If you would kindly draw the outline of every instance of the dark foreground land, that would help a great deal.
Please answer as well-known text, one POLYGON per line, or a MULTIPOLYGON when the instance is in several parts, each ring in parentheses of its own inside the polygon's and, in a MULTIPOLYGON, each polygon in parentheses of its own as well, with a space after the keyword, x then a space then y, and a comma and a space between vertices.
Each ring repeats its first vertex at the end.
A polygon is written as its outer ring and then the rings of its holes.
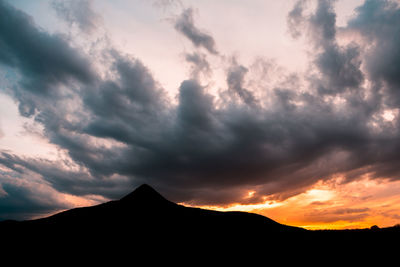
POLYGON ((367 255, 387 246, 396 247, 400 239, 400 227, 395 227, 376 229, 345 230, 337 231, 308 231, 304 229, 280 224, 268 218, 256 214, 240 212, 220 212, 182 206, 169 201, 164 198, 148 185, 142 185, 130 194, 119 200, 109 202, 91 207, 73 209, 42 219, 21 222, 13 221, 6 221, 0 222, 1 245, 18 250, 24 248, 45 250, 50 249, 55 250, 94 253, 98 255, 114 255, 120 253, 127 255, 136 255, 145 251, 149 252, 166 251, 170 253, 190 252, 197 251, 199 255, 230 252, 251 251, 268 254, 272 257, 276 252, 289 254, 293 251, 312 254, 318 251, 328 251, 343 255, 354 250, 362 251, 367 255))

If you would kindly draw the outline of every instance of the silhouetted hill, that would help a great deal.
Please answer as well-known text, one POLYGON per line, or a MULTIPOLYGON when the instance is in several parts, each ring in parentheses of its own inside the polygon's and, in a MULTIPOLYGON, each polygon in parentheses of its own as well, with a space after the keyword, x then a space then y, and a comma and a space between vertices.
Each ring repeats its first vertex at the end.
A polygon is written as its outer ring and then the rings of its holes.
POLYGON ((65 211, 46 218, 21 222, 11 221, 0 223, 0 233, 13 239, 44 240, 48 239, 52 242, 57 242, 61 240, 85 242, 104 242, 119 243, 125 240, 133 240, 137 243, 163 243, 169 245, 208 242, 213 245, 236 242, 240 240, 248 240, 266 238, 270 240, 274 237, 294 233, 304 232, 304 229, 283 225, 260 215, 242 212, 221 212, 188 207, 176 204, 166 199, 148 185, 142 185, 134 191, 121 199, 90 207, 77 208, 65 211))
POLYGON ((131 233, 136 232, 135 236, 139 235, 144 231, 148 231, 148 233, 169 234, 173 232, 176 236, 183 232, 194 234, 198 233, 207 234, 214 232, 220 234, 246 234, 254 232, 258 235, 262 232, 269 233, 280 233, 305 231, 304 229, 283 225, 263 216, 255 214, 242 212, 221 212, 182 206, 167 200, 151 187, 144 184, 131 193, 119 200, 113 201, 90 207, 77 208, 62 212, 46 218, 28 221, 9 223, 7 225, 30 231, 37 229, 45 231, 68 232, 68 236, 78 232, 85 235, 92 234, 96 231, 102 230, 102 234, 107 234, 107 230, 113 231, 131 233))
POLYGON ((62 212, 46 218, 21 222, 13 221, 0 222, 0 233, 3 242, 31 243, 35 246, 39 244, 62 246, 69 244, 84 250, 106 251, 112 253, 134 249, 167 250, 178 250, 205 249, 204 244, 210 249, 217 250, 236 249, 234 250, 259 249, 273 251, 305 251, 331 248, 337 246, 344 247, 348 246, 353 248, 364 244, 385 243, 400 237, 400 227, 382 229, 368 230, 320 231, 308 231, 304 229, 281 224, 261 215, 243 212, 221 212, 188 207, 176 204, 166 199, 148 185, 142 185, 134 191, 121 199, 90 207, 77 208, 62 212))
POLYGON ((168 202, 171 203, 155 190, 147 184, 143 184, 131 193, 120 199, 120 202, 126 202, 130 204, 130 205, 134 205, 138 204, 142 206, 148 205, 153 206, 162 205, 168 202))

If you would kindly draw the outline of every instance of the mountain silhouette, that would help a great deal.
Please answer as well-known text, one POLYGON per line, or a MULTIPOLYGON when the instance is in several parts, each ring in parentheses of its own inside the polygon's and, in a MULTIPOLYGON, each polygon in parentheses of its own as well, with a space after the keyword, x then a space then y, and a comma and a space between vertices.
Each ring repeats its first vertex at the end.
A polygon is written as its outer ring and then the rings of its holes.
POLYGON ((400 227, 381 229, 345 230, 341 231, 309 231, 301 228, 284 225, 261 215, 244 212, 223 212, 183 206, 169 201, 148 185, 144 184, 123 198, 94 206, 71 209, 45 218, 25 221, 8 221, 0 222, 0 234, 3 244, 15 244, 19 250, 21 243, 31 248, 67 247, 71 244, 80 251, 90 251, 94 253, 104 253, 108 255, 119 255, 122 251, 128 255, 144 250, 168 252, 201 250, 216 251, 241 251, 246 250, 281 251, 313 251, 346 246, 350 249, 367 244, 380 244, 397 240, 400 236, 400 227))
POLYGON ((62 239, 92 239, 112 240, 112 242, 118 242, 121 236, 143 242, 150 240, 173 240, 177 242, 187 242, 191 240, 209 240, 218 239, 218 243, 232 238, 237 240, 264 236, 268 236, 269 240, 273 236, 304 232, 304 229, 283 225, 261 215, 243 212, 222 212, 182 206, 167 200, 149 185, 143 184, 131 193, 120 199, 89 207, 82 207, 69 210, 44 218, 26 221, 9 221, 0 223, 0 233, 17 236, 43 239, 55 237, 62 239))
POLYGON ((132 203, 130 204, 135 205, 139 204, 142 205, 147 205, 156 206, 157 204, 162 205, 169 201, 166 199, 154 189, 150 186, 146 184, 142 184, 142 185, 132 192, 119 200, 122 202, 132 203))
POLYGON ((182 231, 206 234, 214 232, 221 234, 225 232, 234 231, 238 234, 245 231, 245 234, 256 231, 260 232, 277 233, 295 232, 304 230, 300 228, 283 225, 263 216, 255 214, 243 212, 223 212, 183 206, 174 203, 168 200, 147 184, 143 184, 131 193, 118 200, 108 202, 98 205, 90 207, 77 208, 65 211, 46 218, 21 222, 16 222, 16 225, 26 226, 28 228, 32 228, 36 227, 48 229, 53 228, 54 232, 64 227, 64 231, 72 228, 73 232, 83 230, 86 235, 99 228, 104 229, 115 226, 115 231, 120 231, 126 228, 140 232, 144 230, 150 230, 159 234, 165 234, 174 232, 177 237, 182 231))

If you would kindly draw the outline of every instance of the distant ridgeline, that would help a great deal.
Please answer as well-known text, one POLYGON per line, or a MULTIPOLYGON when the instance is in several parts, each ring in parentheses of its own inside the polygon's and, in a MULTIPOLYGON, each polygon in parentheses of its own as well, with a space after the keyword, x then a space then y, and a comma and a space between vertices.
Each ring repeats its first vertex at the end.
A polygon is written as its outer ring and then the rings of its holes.
POLYGON ((356 230, 337 230, 311 231, 278 223, 266 217, 256 214, 241 212, 223 212, 187 207, 170 202, 148 185, 142 185, 128 195, 119 200, 113 201, 90 207, 71 209, 46 218, 21 222, 15 221, 6 221, 0 222, 1 243, 19 248, 20 244, 29 245, 33 250, 36 246, 53 247, 59 247, 72 246, 84 251, 106 251, 113 254, 128 250, 132 253, 146 249, 153 251, 164 250, 183 251, 199 249, 216 251, 227 250, 249 250, 253 249, 267 251, 316 251, 339 246, 341 249, 367 246, 370 247, 394 244, 400 240, 400 227, 362 229, 356 230))

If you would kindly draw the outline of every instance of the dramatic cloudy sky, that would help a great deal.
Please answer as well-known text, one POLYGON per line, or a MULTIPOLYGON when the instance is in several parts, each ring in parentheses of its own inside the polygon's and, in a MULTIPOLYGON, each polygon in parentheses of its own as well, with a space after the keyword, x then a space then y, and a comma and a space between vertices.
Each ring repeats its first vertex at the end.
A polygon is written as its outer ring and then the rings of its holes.
POLYGON ((0 219, 24 219, 35 218, 73 207, 90 205, 121 197, 143 183, 148 183, 168 198, 179 203, 221 210, 241 210, 257 212, 283 223, 311 228, 344 228, 394 225, 400 221, 400 2, 393 0, 305 0, 267 1, 211 0, 59 1, 0 0, 0 219))

